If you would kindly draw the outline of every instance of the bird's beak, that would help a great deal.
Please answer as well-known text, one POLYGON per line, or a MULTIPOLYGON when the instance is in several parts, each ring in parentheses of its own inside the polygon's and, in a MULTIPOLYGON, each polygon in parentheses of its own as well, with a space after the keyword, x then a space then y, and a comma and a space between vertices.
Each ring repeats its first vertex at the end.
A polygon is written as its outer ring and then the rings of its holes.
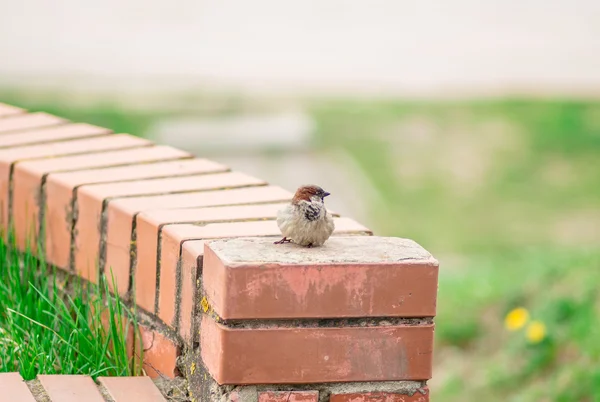
POLYGON ((323 197, 324 198, 330 195, 330 193, 328 192, 324 192, 323 197))

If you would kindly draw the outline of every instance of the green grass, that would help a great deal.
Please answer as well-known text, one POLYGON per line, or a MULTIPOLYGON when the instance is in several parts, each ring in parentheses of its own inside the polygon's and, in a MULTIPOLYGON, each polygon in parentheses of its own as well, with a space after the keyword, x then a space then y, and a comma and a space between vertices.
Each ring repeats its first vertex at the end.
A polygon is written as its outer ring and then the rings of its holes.
POLYGON ((78 278, 67 279, 66 275, 57 275, 55 270, 46 266, 29 253, 19 253, 5 243, 0 241, 0 372, 10 372, 19 371, 25 380, 33 379, 39 374, 83 374, 93 376, 122 376, 139 374, 141 370, 140 357, 130 358, 127 353, 127 340, 133 333, 136 323, 135 317, 117 296, 110 295, 106 285, 100 287, 84 285, 78 278), (134 326, 124 325, 124 321, 134 326))
POLYGON ((436 376, 444 376, 435 388, 436 395, 443 400, 460 401, 467 390, 472 400, 488 400, 533 401, 546 400, 567 401, 600 400, 600 342, 600 330, 598 315, 600 307, 600 295, 596 284, 600 281, 600 249, 551 249, 544 248, 468 258, 462 272, 444 272, 443 267, 440 277, 438 311, 436 319, 436 376), (503 319, 508 311, 519 306, 527 308, 533 319, 543 322, 547 328, 547 338, 539 344, 532 344, 527 341, 524 330, 509 332, 503 328, 503 319))
POLYGON ((529 245, 560 244, 560 226, 568 226, 568 220, 586 220, 588 211, 592 219, 598 219, 596 206, 600 204, 600 102, 521 100, 507 101, 424 103, 381 102, 326 102, 315 105, 312 109, 319 126, 318 138, 323 148, 344 148, 356 159, 381 195, 384 205, 373 205, 372 214, 378 230, 386 234, 411 237, 437 252, 459 253, 490 252, 529 245))

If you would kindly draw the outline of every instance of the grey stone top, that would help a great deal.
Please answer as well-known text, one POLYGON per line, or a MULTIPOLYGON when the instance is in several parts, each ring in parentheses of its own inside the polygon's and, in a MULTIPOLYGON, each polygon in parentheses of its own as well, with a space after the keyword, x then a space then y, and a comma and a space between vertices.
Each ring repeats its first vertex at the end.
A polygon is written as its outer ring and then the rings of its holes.
POLYGON ((376 263, 390 263, 408 261, 412 261, 437 263, 431 254, 414 241, 407 239, 391 237, 363 236, 332 236, 322 247, 308 248, 292 244, 273 244, 274 238, 270 237, 234 238, 210 241, 209 246, 221 260, 227 263, 268 263, 291 264, 313 264, 376 263))

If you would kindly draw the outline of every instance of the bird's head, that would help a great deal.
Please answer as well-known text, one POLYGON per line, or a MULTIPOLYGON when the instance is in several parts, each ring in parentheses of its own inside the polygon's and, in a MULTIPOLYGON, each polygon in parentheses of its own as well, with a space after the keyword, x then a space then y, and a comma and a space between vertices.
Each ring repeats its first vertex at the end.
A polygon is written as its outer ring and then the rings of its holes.
POLYGON ((323 199, 331 194, 320 187, 315 185, 305 185, 298 188, 291 203, 297 204, 301 201, 314 202, 312 201, 322 202, 325 200, 323 199))

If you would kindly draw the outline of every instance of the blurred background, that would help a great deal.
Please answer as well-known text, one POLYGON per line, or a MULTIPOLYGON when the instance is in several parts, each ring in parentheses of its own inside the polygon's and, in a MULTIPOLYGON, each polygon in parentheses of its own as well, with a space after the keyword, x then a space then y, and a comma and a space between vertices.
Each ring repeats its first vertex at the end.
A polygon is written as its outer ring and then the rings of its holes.
POLYGON ((170 144, 219 161, 293 191, 300 183, 318 183, 331 192, 330 207, 373 228, 376 234, 414 238, 441 261, 434 377, 430 384, 435 401, 600 401, 600 65, 600 2, 591 0, 521 1, 444 0, 421 2, 404 0, 202 1, 198 0, 144 1, 21 0, 0 5, 0 101, 96 124, 170 144))

